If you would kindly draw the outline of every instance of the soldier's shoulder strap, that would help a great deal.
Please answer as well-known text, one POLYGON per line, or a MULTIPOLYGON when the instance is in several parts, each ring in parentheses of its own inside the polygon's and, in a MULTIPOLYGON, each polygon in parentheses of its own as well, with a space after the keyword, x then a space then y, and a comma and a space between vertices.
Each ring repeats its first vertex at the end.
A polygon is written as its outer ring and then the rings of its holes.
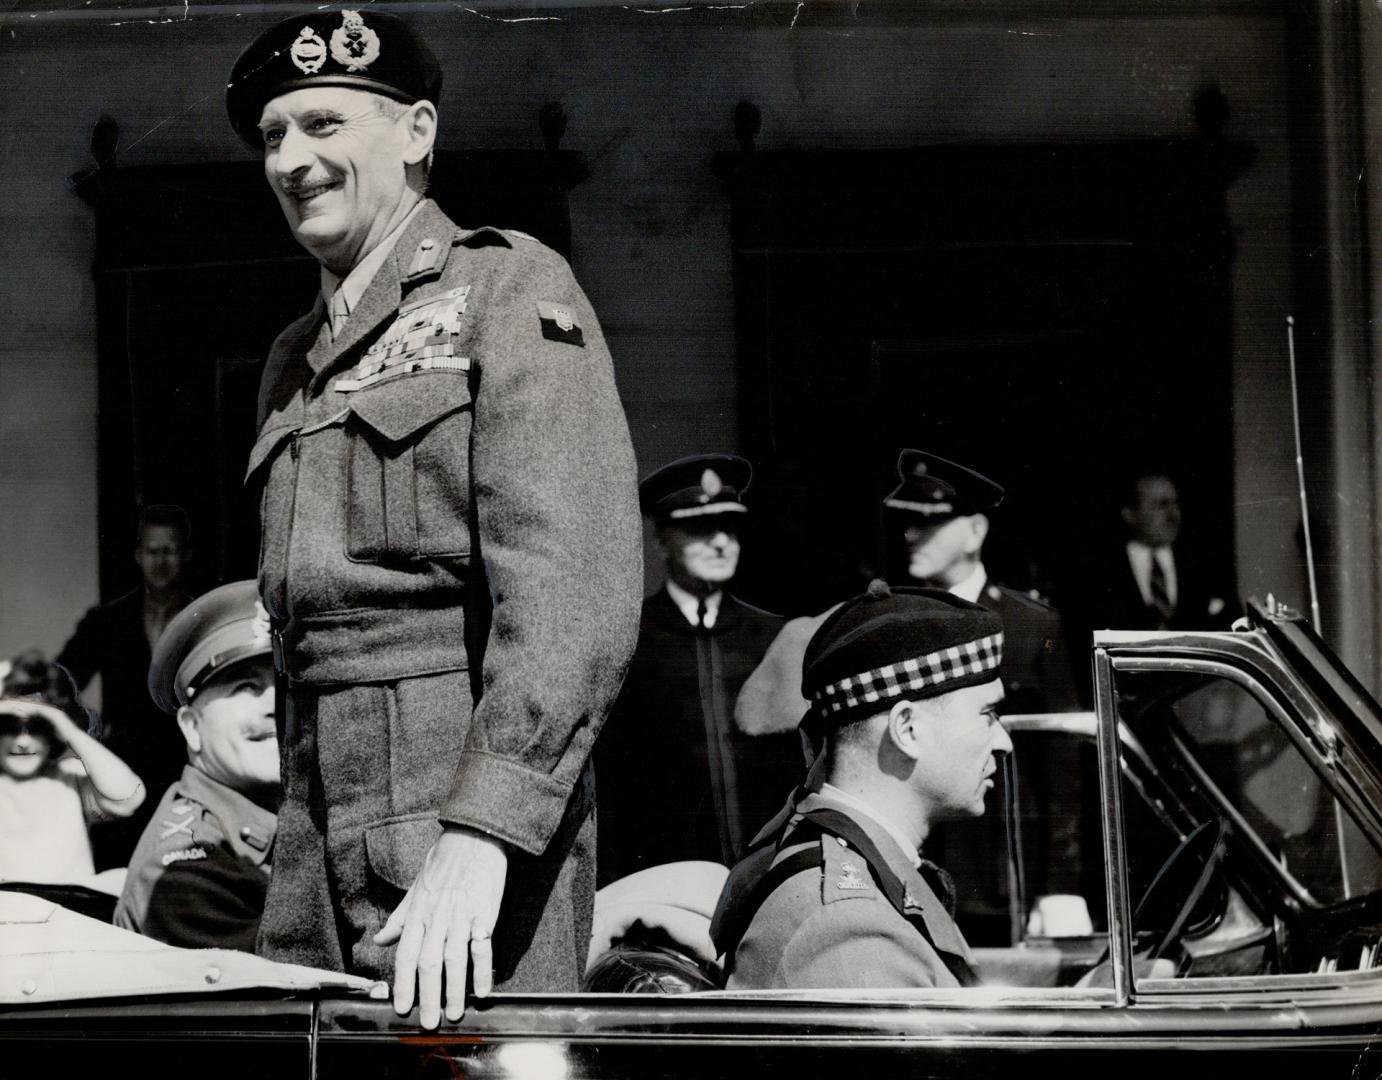
POLYGON ((872 877, 891 906, 925 938, 962 986, 974 986, 980 981, 966 960, 938 947, 923 917, 908 912, 906 885, 893 871, 866 832, 845 813, 823 808, 805 813, 797 823, 784 829, 778 837, 760 837, 760 844, 734 868, 715 914, 711 930, 713 943, 732 968, 732 955, 758 910, 781 884, 807 869, 823 867, 824 859, 818 841, 774 864, 777 855, 785 846, 832 835, 853 848, 869 867, 872 877))

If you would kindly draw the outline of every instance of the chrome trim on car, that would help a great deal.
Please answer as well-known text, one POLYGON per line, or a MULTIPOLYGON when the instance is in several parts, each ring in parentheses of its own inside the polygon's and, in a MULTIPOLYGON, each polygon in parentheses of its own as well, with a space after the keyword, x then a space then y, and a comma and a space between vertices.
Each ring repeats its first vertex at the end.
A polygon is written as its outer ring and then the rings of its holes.
POLYGON ((1096 647, 1094 654, 1096 709, 1099 720, 1097 741, 1105 850, 1106 886, 1114 994, 1117 1004, 1126 1005, 1131 999, 1132 948, 1130 931, 1131 917, 1127 894, 1127 870, 1124 840, 1121 788, 1122 770, 1117 728, 1118 716, 1114 694, 1112 664, 1106 651, 1096 647))

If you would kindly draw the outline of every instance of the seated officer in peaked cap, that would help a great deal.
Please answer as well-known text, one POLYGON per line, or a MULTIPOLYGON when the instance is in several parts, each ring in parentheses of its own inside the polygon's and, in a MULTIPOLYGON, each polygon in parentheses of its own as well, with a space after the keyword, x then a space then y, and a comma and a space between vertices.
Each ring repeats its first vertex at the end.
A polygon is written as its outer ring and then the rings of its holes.
POLYGON ((666 567, 665 585, 643 603, 638 645, 626 679, 596 748, 599 836, 599 878, 601 885, 658 864, 699 859, 731 866, 743 854, 747 842, 778 809, 784 795, 800 777, 803 761, 796 731, 754 738, 735 727, 734 704, 741 686, 782 624, 781 619, 744 603, 729 592, 738 565, 742 527, 749 513, 743 499, 752 479, 751 463, 732 454, 705 454, 680 459, 654 471, 639 485, 643 513, 652 521, 666 567))
POLYGON ((642 566, 634 458, 605 340, 589 304, 562 258, 524 234, 492 228, 459 228, 425 194, 438 121, 441 69, 422 35, 375 7, 300 13, 264 32, 237 60, 226 91, 231 124, 257 153, 295 239, 322 264, 317 303, 273 343, 260 387, 259 430, 246 477, 262 506, 261 591, 275 634, 285 775, 274 870, 257 949, 267 957, 394 980, 394 1007, 404 1015, 418 1002, 423 1026, 461 1018, 467 992, 575 990, 588 942, 594 883, 594 786, 588 757, 635 645, 642 566))
POLYGON ((952 987, 977 983, 968 946, 952 916, 948 875, 918 854, 933 825, 950 818, 982 815, 997 767, 995 756, 1012 748, 997 715, 1003 692, 998 676, 1004 636, 996 614, 944 592, 889 586, 876 580, 865 594, 842 604, 816 632, 807 649, 802 689, 812 706, 802 728, 821 750, 803 788, 755 841, 753 852, 734 869, 720 899, 711 934, 725 957, 729 988, 952 987))
POLYGON ((275 835, 275 812, 280 795, 279 758, 274 719, 274 685, 268 621, 258 603, 256 582, 242 581, 219 587, 193 601, 174 618, 155 645, 148 681, 150 695, 163 711, 174 715, 187 749, 187 762, 179 779, 166 790, 136 847, 114 918, 116 924, 177 946, 253 950, 270 876, 270 851, 275 835))

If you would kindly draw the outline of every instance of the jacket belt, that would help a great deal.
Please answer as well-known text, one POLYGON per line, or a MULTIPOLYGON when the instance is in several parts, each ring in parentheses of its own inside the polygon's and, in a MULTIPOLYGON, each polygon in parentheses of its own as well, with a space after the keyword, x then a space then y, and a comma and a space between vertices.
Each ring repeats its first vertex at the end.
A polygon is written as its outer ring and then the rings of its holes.
POLYGON ((326 685, 392 681, 396 679, 468 669, 465 641, 465 608, 350 609, 273 622, 270 630, 275 669, 291 685, 326 685))

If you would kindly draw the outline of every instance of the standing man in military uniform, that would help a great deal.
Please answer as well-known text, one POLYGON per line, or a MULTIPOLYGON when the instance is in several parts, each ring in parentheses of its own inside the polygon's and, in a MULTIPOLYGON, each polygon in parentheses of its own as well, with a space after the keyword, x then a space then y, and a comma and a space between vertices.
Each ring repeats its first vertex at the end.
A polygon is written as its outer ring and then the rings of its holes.
POLYGON ((950 913, 950 886, 945 871, 918 854, 933 827, 943 820, 981 815, 998 766, 994 756, 1012 749, 997 712, 1004 693, 998 674, 1005 639, 1000 622, 992 612, 945 592, 911 588, 891 589, 879 580, 864 594, 841 605, 813 636, 806 651, 802 689, 812 708, 802 727, 822 749, 802 790, 755 842, 754 851, 734 869, 722 893, 711 932, 725 958, 729 989, 953 987, 978 983, 969 947, 950 913))
POLYGON ((267 30, 237 61, 226 92, 231 124, 257 152, 295 238, 321 262, 321 297, 275 341, 266 366, 248 481, 262 496, 261 596, 273 620, 281 695, 284 797, 259 951, 275 958, 388 978, 400 1015, 418 1001, 424 1027, 446 1018, 460 1019, 467 992, 574 990, 586 952, 594 884, 593 784, 587 758, 634 646, 641 564, 633 455, 600 325, 563 259, 529 237, 493 228, 460 229, 423 195, 436 136, 441 74, 431 50, 404 22, 370 9, 304 13, 267 30))
POLYGON ((781 619, 745 603, 728 592, 739 562, 742 525, 748 514, 743 498, 753 478, 750 462, 730 454, 705 454, 680 459, 653 472, 639 486, 643 513, 653 521, 666 566, 666 583, 643 604, 638 644, 629 673, 597 747, 600 852, 599 877, 601 885, 656 864, 700 859, 732 865, 742 855, 747 841, 775 813, 803 770, 796 732, 749 736, 734 723, 734 704, 740 688, 783 623, 781 619))
POLYGON ((990 515, 1002 503, 1004 488, 975 471, 922 450, 903 449, 896 464, 901 482, 884 500, 884 508, 896 515, 907 545, 909 576, 926 587, 943 589, 995 612, 1002 619, 1005 637, 1003 677, 1006 693, 1005 710, 1011 712, 1069 711, 1079 706, 1059 612, 1036 596, 1005 587, 989 577, 981 553, 991 525, 990 515))
MULTIPOLYGON (((1003 710, 1008 713, 1058 712, 1078 709, 1078 696, 1060 614, 1042 599, 1001 585, 990 577, 981 557, 993 513, 1003 501, 1004 488, 978 472, 923 450, 903 449, 896 463, 901 483, 884 499, 884 506, 903 531, 908 557, 908 574, 921 585, 943 590, 986 607, 1000 617, 1005 635, 1001 674, 1006 694, 1003 710)), ((1028 791, 1021 803, 1037 817, 1023 831, 1030 894, 1080 893, 1084 780, 1074 744, 1043 743, 1019 759, 1021 783, 1028 791)), ((936 851, 969 887, 960 905, 977 918, 988 917, 998 939, 1005 939, 1009 925, 1006 827, 999 816, 948 827, 936 839, 936 851)), ((1041 928, 1059 933, 1088 932, 1089 926, 1079 920, 1075 925, 1041 928)))
POLYGON ((187 762, 179 779, 166 790, 136 848, 114 917, 116 924, 174 945, 191 948, 229 948, 253 952, 270 876, 270 854, 275 832, 275 815, 281 791, 278 744, 275 736, 274 685, 268 620, 258 602, 257 583, 246 580, 222 586, 191 602, 170 624, 156 645, 147 681, 149 693, 162 711, 174 715, 187 749, 187 762))

